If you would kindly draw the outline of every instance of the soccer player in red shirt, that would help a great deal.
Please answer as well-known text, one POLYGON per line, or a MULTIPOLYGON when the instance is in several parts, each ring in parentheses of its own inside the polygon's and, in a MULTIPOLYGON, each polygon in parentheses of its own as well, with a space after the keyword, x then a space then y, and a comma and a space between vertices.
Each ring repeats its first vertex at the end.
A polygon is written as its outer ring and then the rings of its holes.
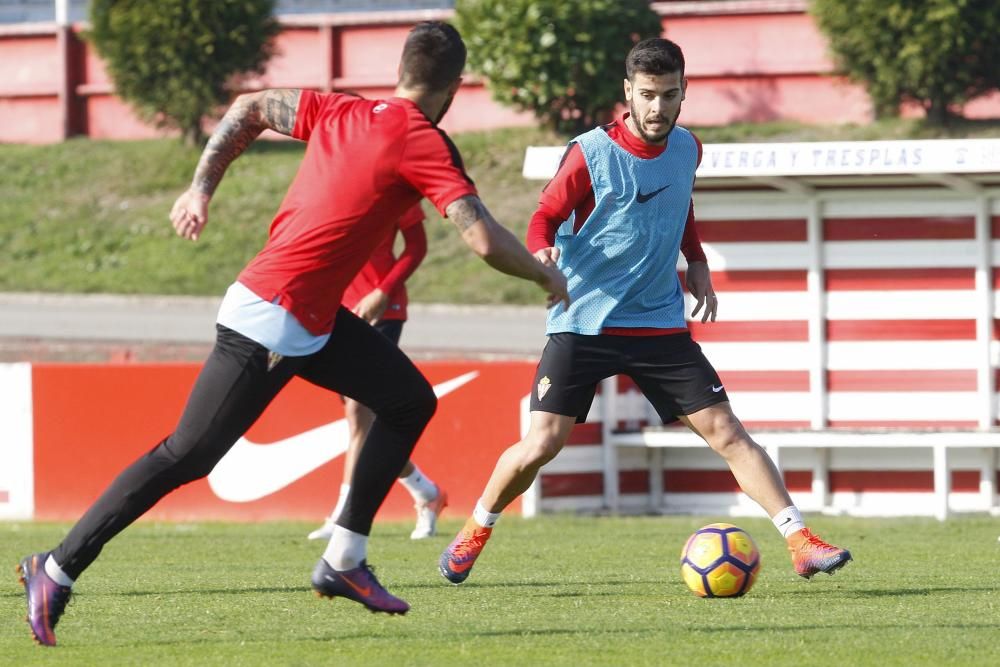
POLYGON ((352 488, 328 546, 312 573, 312 586, 320 596, 351 598, 373 611, 403 614, 410 606, 384 589, 367 563, 367 543, 373 518, 437 406, 433 388, 398 347, 340 304, 345 289, 405 211, 425 197, 454 224, 468 247, 496 270, 537 283, 554 303, 568 299, 566 280, 559 271, 538 261, 510 232, 493 220, 466 174, 457 148, 437 125, 459 88, 467 55, 459 32, 443 22, 424 22, 410 32, 403 47, 395 96, 378 101, 340 94, 320 94, 295 89, 269 90, 240 96, 219 123, 202 154, 189 189, 177 199, 169 216, 178 235, 196 241, 206 224, 209 203, 228 166, 266 128, 307 142, 303 161, 271 225, 268 240, 228 290, 218 315, 216 344, 199 375, 175 431, 123 471, 100 496, 54 550, 26 556, 18 565, 27 597, 29 626, 39 644, 55 645, 54 627, 64 612, 74 581, 96 558, 105 544, 174 489, 207 475, 285 385, 296 376, 371 407, 376 417, 355 467, 352 488))
POLYGON ((807 579, 820 572, 832 573, 851 560, 850 552, 826 543, 808 530, 768 453, 751 438, 733 411, 719 376, 687 331, 683 293, 676 271, 679 250, 688 260, 686 284, 696 303, 691 316, 702 312, 702 322, 716 319, 717 299, 695 229, 692 196, 696 168, 701 158, 701 146, 692 133, 676 124, 687 87, 682 49, 670 40, 655 38, 642 41, 628 53, 623 88, 630 110, 611 123, 578 136, 570 143, 555 177, 544 190, 529 227, 528 246, 540 260, 567 272, 572 304, 550 310, 547 329, 548 340, 537 369, 531 398, 529 430, 523 439, 502 453, 468 522, 438 560, 441 574, 454 585, 464 582, 483 549, 501 512, 534 481, 539 469, 562 449, 575 423, 586 419, 599 380, 621 374, 631 377, 665 422, 681 420, 725 460, 744 492, 765 510, 787 543, 796 572, 807 579))
MULTIPOLYGON (((342 305, 366 321, 397 345, 407 316, 407 295, 405 282, 416 269, 426 254, 426 235, 423 224, 424 214, 418 203, 405 213, 396 226, 405 244, 399 258, 394 255, 395 232, 380 244, 345 292, 342 305)), ((344 458, 343 475, 337 502, 322 526, 308 534, 309 539, 329 539, 333 534, 337 520, 350 491, 350 482, 358 454, 374 419, 372 411, 357 401, 345 396, 344 402, 349 434, 348 445, 344 458)), ((437 518, 447 503, 447 493, 433 481, 411 460, 406 463, 398 478, 413 498, 417 515, 416 525, 410 539, 423 539, 435 535, 437 518)))

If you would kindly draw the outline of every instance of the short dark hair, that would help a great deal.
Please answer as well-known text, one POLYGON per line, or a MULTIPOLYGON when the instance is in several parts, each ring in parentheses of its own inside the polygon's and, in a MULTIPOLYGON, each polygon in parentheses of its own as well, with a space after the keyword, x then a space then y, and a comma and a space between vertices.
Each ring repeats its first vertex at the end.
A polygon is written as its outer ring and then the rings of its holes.
POLYGON ((465 67, 467 50, 459 33, 452 25, 439 21, 425 21, 417 24, 410 32, 405 42, 400 63, 400 85, 413 89, 443 90, 453 83, 461 74, 465 67))
POLYGON ((626 75, 629 81, 633 81, 635 74, 660 75, 677 72, 683 77, 685 65, 684 57, 681 48, 673 41, 663 38, 650 38, 639 42, 633 47, 626 58, 626 75))

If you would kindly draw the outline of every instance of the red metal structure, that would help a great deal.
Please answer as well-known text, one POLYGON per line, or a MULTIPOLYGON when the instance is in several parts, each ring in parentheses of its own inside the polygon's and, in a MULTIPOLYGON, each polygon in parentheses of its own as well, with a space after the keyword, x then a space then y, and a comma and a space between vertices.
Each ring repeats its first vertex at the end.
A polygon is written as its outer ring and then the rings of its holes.
MULTIPOLYGON (((82 36, 85 26, 38 23, 0 27, 0 112, 6 120, 0 126, 0 142, 50 143, 79 134, 99 139, 134 139, 160 136, 162 132, 140 121, 124 101, 118 98, 100 57, 82 36)), ((277 87, 299 87, 326 91, 347 89, 366 96, 389 95, 394 90, 399 53, 406 34, 415 22, 431 18, 448 18, 450 11, 409 11, 295 16, 282 17, 283 30, 278 39, 278 53, 263 76, 246 84, 252 88, 277 87)), ((459 93, 459 102, 442 126, 449 132, 533 124, 533 117, 495 104, 481 81, 472 81, 459 93)))
MULTIPOLYGON (((699 0, 651 3, 663 18, 664 34, 684 45, 692 93, 683 113, 687 124, 696 126, 789 119, 820 123, 868 122, 871 118, 870 102, 863 89, 833 75, 825 41, 807 12, 808 0, 699 0)), ((116 95, 100 59, 81 36, 84 26, 36 23, 0 27, 0 142, 52 143, 77 134, 106 139, 128 139, 158 136, 158 131, 140 121, 116 95)), ((395 85, 397 59, 406 31, 419 20, 449 18, 451 10, 401 11, 284 16, 278 52, 264 76, 250 85, 304 87, 322 90, 351 90, 367 96, 387 95, 395 85)), ((460 100, 442 126, 450 132, 534 124, 533 117, 495 104, 481 81, 473 80, 460 92, 460 100)), ((1000 116, 1000 94, 970 102, 965 111, 970 118, 1000 116)))

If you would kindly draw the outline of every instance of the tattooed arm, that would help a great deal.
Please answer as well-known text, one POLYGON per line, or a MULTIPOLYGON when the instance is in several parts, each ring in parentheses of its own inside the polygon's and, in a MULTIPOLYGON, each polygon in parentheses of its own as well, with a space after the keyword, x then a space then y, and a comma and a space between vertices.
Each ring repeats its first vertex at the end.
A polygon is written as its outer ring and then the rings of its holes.
POLYGON ((208 204, 229 165, 267 128, 288 136, 292 134, 301 93, 299 89, 273 89, 239 96, 216 127, 202 153, 190 188, 178 198, 171 211, 170 218, 178 235, 196 241, 207 221, 208 204))
POLYGON ((508 229, 497 223, 478 197, 471 195, 466 195, 451 203, 446 209, 446 214, 460 233, 464 242, 489 265, 501 272, 535 282, 549 294, 549 306, 563 300, 568 306, 569 300, 565 276, 554 266, 548 266, 536 260, 508 229))

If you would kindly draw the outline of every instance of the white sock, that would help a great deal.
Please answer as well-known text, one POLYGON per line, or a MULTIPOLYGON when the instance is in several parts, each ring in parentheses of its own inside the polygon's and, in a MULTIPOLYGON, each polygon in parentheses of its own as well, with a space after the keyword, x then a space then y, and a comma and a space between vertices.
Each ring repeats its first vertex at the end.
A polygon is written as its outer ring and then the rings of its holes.
POLYGON ((786 538, 805 527, 801 514, 797 507, 793 505, 781 510, 772 517, 772 521, 780 533, 786 538))
POLYGON ((44 564, 44 568, 47 575, 58 584, 62 586, 70 587, 75 583, 74 580, 67 576, 51 555, 49 555, 44 564))
POLYGON ((347 497, 350 491, 351 485, 348 483, 343 483, 340 488, 338 499, 336 504, 329 517, 330 521, 336 521, 340 515, 346 502, 347 497))
POLYGON ((438 490, 435 484, 425 476, 415 464, 410 464, 413 466, 413 470, 409 476, 405 477, 399 478, 400 483, 409 491, 415 502, 420 503, 427 503, 435 499, 438 494, 438 490))
POLYGON ((366 557, 368 536, 357 533, 337 525, 323 555, 323 559, 335 570, 342 571, 357 568, 366 557))
POLYGON ((473 514, 473 518, 481 527, 493 528, 499 518, 500 518, 501 512, 492 513, 487 510, 480 499, 476 505, 473 514))

